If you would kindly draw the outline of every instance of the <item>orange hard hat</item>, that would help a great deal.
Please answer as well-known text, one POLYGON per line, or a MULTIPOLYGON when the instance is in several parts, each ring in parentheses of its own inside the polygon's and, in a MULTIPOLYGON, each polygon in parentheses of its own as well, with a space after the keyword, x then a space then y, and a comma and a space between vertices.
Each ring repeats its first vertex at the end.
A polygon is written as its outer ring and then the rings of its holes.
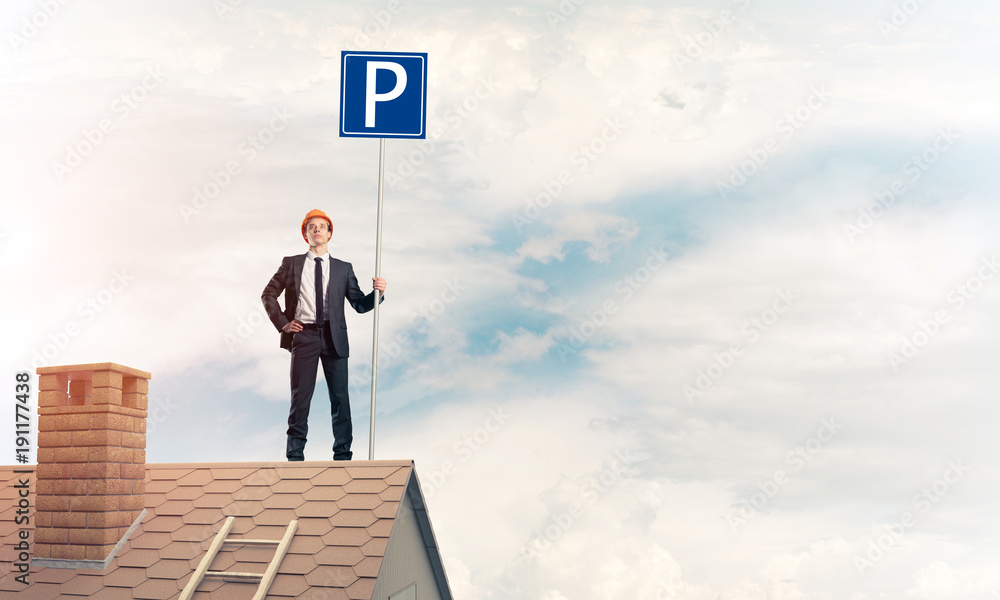
POLYGON ((306 235, 306 226, 310 219, 317 217, 325 219, 328 223, 331 234, 333 229, 332 222, 328 216, 322 211, 318 209, 313 209, 305 217, 302 223, 301 232, 304 240, 308 243, 308 239, 306 235))

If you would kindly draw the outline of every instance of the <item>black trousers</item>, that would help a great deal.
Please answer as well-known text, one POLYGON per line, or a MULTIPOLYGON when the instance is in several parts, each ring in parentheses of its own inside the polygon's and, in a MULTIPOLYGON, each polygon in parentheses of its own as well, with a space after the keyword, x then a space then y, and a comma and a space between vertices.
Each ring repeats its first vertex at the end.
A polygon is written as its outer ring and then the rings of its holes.
POLYGON ((291 403, 288 420, 286 458, 290 461, 304 461, 304 449, 307 441, 309 411, 317 377, 318 363, 322 364, 331 404, 332 429, 334 437, 333 460, 348 460, 352 458, 351 445, 353 440, 351 415, 348 392, 348 358, 337 356, 328 326, 321 329, 306 329, 295 334, 292 342, 290 374, 291 384, 291 403))

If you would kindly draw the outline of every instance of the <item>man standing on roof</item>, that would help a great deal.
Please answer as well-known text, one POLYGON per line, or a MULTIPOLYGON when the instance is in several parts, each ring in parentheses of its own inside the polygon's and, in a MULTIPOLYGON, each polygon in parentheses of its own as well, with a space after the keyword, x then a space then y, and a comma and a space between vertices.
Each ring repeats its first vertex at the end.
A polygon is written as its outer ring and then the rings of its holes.
MULTIPOLYGON (((281 265, 262 292, 262 301, 270 320, 281 333, 280 346, 291 352, 291 403, 288 421, 286 457, 289 461, 303 461, 308 428, 308 415, 317 375, 318 362, 322 365, 331 403, 332 425, 334 437, 333 458, 339 460, 351 460, 352 427, 348 391, 348 339, 344 308, 345 299, 359 314, 374 309, 374 292, 365 295, 359 286, 351 264, 331 257, 327 247, 332 237, 332 222, 324 212, 317 209, 309 212, 302 223, 301 232, 309 247, 308 253, 283 258, 281 265), (277 297, 284 291, 284 311, 280 308, 277 297)), ((373 287, 381 292, 386 290, 386 279, 373 277, 373 287)))

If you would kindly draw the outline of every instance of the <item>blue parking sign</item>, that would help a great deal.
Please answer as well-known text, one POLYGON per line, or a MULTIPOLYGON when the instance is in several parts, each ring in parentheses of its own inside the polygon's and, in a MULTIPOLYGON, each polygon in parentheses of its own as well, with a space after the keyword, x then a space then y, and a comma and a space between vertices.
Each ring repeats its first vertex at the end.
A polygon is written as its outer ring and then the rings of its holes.
POLYGON ((427 53, 342 51, 341 72, 340 137, 410 138, 421 139, 426 138, 427 53))

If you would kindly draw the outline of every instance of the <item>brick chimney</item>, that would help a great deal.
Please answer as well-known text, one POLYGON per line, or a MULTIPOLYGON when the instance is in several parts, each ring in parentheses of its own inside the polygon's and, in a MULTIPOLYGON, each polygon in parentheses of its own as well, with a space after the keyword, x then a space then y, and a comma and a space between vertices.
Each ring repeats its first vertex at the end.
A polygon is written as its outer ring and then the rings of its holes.
POLYGON ((38 436, 35 541, 33 559, 43 559, 45 563, 65 561, 106 561, 144 509, 145 441, 149 373, 112 363, 38 367, 38 390, 39 432, 38 436))

